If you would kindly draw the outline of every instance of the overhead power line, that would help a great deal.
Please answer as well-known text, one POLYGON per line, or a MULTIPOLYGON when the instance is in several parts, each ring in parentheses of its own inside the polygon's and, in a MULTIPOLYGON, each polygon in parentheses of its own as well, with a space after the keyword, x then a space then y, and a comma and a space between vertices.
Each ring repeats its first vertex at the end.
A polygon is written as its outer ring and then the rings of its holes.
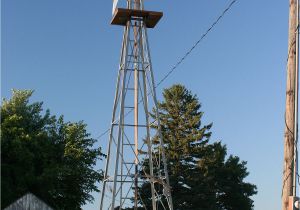
MULTIPOLYGON (((191 53, 203 40, 211 31, 220 21, 225 15, 232 7, 237 1, 238 0, 232 0, 230 4, 225 8, 221 14, 210 26, 201 36, 194 44, 184 55, 184 56, 179 59, 178 61, 167 73, 157 84, 155 87, 156 88, 162 84, 179 66, 179 65, 183 63, 183 62, 191 53)), ((109 128, 106 130, 97 137, 96 139, 100 139, 109 132, 110 129, 109 128)), ((131 110, 124 115, 127 116, 133 110, 131 110)))
POLYGON ((195 43, 184 55, 170 70, 162 79, 158 82, 156 87, 157 87, 173 73, 178 67, 189 55, 209 33, 218 23, 223 17, 231 8, 237 1, 238 0, 233 0, 221 14, 213 23, 206 31, 206 32, 201 35, 200 39, 198 39, 195 43))

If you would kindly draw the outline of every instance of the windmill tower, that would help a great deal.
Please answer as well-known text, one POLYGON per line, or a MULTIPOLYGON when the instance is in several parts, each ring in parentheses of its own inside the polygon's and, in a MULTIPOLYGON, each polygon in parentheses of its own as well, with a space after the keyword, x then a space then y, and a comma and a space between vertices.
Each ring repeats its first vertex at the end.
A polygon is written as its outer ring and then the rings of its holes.
POLYGON ((147 28, 154 28, 162 16, 162 12, 144 11, 144 4, 143 0, 127 0, 126 4, 126 8, 117 8, 121 2, 113 0, 113 16, 111 24, 124 26, 124 30, 118 75, 109 138, 105 171, 101 195, 100 206, 100 210, 110 210, 131 208, 132 209, 150 209, 155 210, 164 209, 173 210, 171 190, 169 183, 167 164, 165 154, 157 105, 156 93, 148 40, 147 35, 147 28))

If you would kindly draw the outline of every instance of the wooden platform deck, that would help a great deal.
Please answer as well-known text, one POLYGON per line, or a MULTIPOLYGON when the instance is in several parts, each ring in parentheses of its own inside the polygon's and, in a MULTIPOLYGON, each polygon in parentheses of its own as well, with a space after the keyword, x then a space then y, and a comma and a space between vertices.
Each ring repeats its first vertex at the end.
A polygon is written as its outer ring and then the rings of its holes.
POLYGON ((127 9, 121 8, 117 8, 113 16, 111 23, 113 25, 120 25, 125 26, 127 22, 128 21, 135 18, 142 18, 147 28, 154 28, 159 21, 163 15, 163 13, 161 12, 150 11, 142 10, 127 9))

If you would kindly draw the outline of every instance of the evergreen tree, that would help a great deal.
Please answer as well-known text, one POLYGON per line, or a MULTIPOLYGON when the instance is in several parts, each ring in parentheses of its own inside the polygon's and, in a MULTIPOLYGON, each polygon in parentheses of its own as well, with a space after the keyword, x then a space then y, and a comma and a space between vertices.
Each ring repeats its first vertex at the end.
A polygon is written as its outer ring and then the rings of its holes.
MULTIPOLYGON (((208 142, 211 135, 210 129, 213 124, 202 125, 201 120, 203 113, 200 109, 201 107, 197 97, 181 85, 175 85, 170 88, 164 90, 163 94, 164 100, 158 104, 161 124, 162 132, 168 165, 169 176, 172 194, 174 209, 179 210, 251 210, 253 207, 253 202, 250 197, 256 193, 256 186, 252 184, 244 182, 244 178, 248 176, 246 162, 242 161, 236 156, 230 156, 226 159, 227 148, 219 142, 209 144, 208 142)), ((140 188, 141 199, 140 203, 150 208, 151 204, 151 193, 149 183, 144 183, 140 188)), ((148 160, 145 160, 145 168, 147 169, 148 160)))
POLYGON ((55 116, 51 116, 48 109, 43 115, 42 103, 29 103, 29 99, 33 91, 14 91, 11 100, 4 100, 1 106, 1 207, 4 208, 28 192, 31 192, 56 209, 80 209, 81 205, 93 200, 91 193, 93 191, 98 191, 98 187, 94 184, 102 179, 102 171, 95 171, 93 167, 95 166, 97 160, 103 156, 100 149, 91 148, 96 140, 90 138, 86 130, 86 125, 82 122, 70 123, 72 122, 64 122, 63 117, 56 118, 55 116))

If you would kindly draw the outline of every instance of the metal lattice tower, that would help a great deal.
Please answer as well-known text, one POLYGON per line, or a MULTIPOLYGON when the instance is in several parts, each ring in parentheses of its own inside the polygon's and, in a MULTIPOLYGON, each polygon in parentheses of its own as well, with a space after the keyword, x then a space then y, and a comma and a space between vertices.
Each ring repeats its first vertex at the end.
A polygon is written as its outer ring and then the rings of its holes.
POLYGON ((106 164, 100 203, 100 210, 107 210, 124 209, 132 207, 134 209, 148 209, 157 210, 162 209, 169 210, 173 210, 173 207, 165 154, 157 105, 157 101, 147 33, 147 28, 153 28, 162 16, 162 12, 154 12, 144 10, 143 0, 127 0, 127 9, 115 8, 118 2, 115 0, 114 3, 112 24, 124 26, 124 30, 121 54, 112 117, 108 146, 106 164), (145 182, 152 197, 145 202, 142 196, 144 188, 140 188, 145 182), (149 112, 153 109, 152 116, 149 112))

